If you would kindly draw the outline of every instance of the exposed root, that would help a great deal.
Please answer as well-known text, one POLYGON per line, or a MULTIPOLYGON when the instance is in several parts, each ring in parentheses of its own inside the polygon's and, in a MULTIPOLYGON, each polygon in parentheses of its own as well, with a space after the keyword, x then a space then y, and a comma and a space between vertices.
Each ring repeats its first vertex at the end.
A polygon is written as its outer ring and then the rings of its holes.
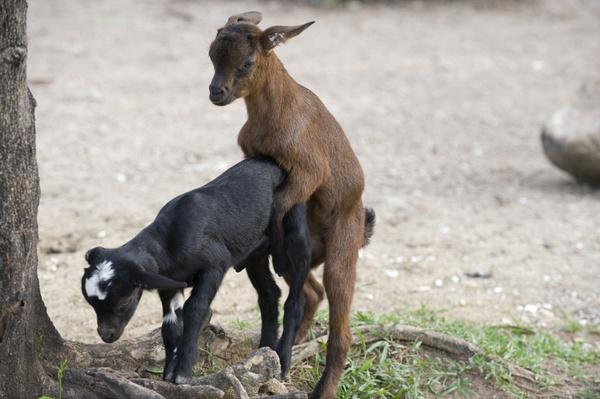
POLYGON ((137 384, 117 374, 105 371, 98 371, 95 376, 103 381, 114 396, 119 399, 141 399, 145 398, 150 399, 165 399, 165 397, 155 391, 137 384))
MULTIPOLYGON (((265 388, 281 373, 277 354, 265 347, 256 351, 243 361, 213 374, 191 378, 189 384, 177 385, 154 378, 144 378, 152 375, 146 369, 163 363, 164 357, 159 329, 133 341, 125 341, 115 345, 88 345, 77 343, 66 343, 73 353, 74 364, 81 368, 69 369, 64 373, 64 398, 132 398, 169 399, 173 398, 192 399, 251 399, 263 397, 267 394, 272 393, 271 399, 304 399, 307 395, 302 392, 270 392, 265 388)), ((466 360, 477 355, 506 366, 510 370, 514 385, 524 391, 540 397, 552 397, 556 392, 550 388, 542 386, 532 371, 484 355, 478 347, 467 341, 433 331, 406 325, 387 327, 379 325, 366 325, 354 329, 355 343, 371 343, 385 338, 408 343, 420 342, 423 347, 445 353, 455 360, 466 360)), ((213 356, 221 358, 231 363, 251 346, 255 339, 248 336, 230 336, 218 327, 209 326, 204 329, 198 347, 206 349, 200 352, 200 356, 213 356)), ((324 335, 293 348, 292 366, 296 366, 319 353, 328 337, 324 335)))
POLYGON ((173 399, 177 398, 184 399, 219 399, 224 397, 225 393, 221 390, 215 387, 208 385, 176 385, 166 381, 141 378, 132 378, 131 381, 159 393, 168 399, 173 399))
MULTIPOLYGON (((63 398, 86 399, 124 398, 133 399, 248 399, 262 397, 268 397, 272 380, 280 374, 280 366, 277 354, 268 348, 262 348, 252 353, 246 360, 228 367, 217 373, 191 378, 188 384, 177 385, 154 378, 144 378, 152 375, 146 369, 164 362, 164 354, 159 329, 133 341, 125 341, 112 345, 102 344, 92 345, 68 342, 66 345, 69 364, 78 366, 66 369, 63 376, 63 398)), ((199 340, 199 347, 206 349, 200 352, 200 357, 209 355, 219 357, 231 362, 239 355, 238 350, 232 346, 248 347, 248 337, 229 337, 219 327, 207 326, 203 331, 199 340)), ((288 393, 286 387, 281 385, 285 391, 277 392, 276 399, 292 399, 307 398, 305 393, 288 393)), ((48 364, 49 375, 54 373, 53 366, 48 364)))

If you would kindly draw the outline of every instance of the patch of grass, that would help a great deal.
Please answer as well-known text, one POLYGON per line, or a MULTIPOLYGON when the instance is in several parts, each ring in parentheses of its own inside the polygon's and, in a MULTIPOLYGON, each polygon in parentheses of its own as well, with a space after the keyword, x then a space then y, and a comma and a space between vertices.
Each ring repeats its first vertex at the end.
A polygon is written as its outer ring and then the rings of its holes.
POLYGON ((35 339, 35 343, 34 345, 36 356, 39 359, 43 358, 45 351, 45 342, 44 335, 42 334, 38 334, 35 339))
POLYGON ((161 366, 155 365, 157 366, 152 366, 146 367, 146 369, 145 370, 150 373, 156 375, 162 375, 163 373, 163 367, 161 366))
POLYGON ((63 387, 62 382, 64 374, 64 373, 68 368, 68 363, 66 359, 60 363, 58 367, 57 371, 58 391, 59 389, 58 395, 58 399, 62 399, 63 387))
POLYGON ((562 317, 564 323, 560 331, 570 334, 576 334, 584 330, 584 326, 581 323, 576 320, 572 319, 565 311, 561 312, 561 319, 562 317))
POLYGON ((57 370, 58 394, 57 398, 45 395, 40 397, 37 398, 39 399, 62 399, 63 391, 63 384, 62 384, 64 373, 68 368, 68 364, 67 360, 64 360, 58 365, 57 370))
POLYGON ((253 323, 252 323, 248 321, 238 319, 234 319, 231 323, 233 327, 241 331, 247 331, 253 327, 253 323))
MULTIPOLYGON (((381 336, 375 343, 367 344, 363 337, 358 337, 359 343, 353 347, 340 386, 339 397, 344 399, 357 398, 415 398, 438 397, 448 395, 470 397, 469 373, 476 373, 493 382, 500 388, 517 397, 526 397, 526 393, 520 390, 513 384, 511 372, 507 364, 515 364, 533 371, 543 386, 555 384, 555 375, 550 370, 550 366, 584 382, 590 382, 592 377, 589 373, 590 366, 600 365, 600 352, 585 349, 581 342, 566 343, 546 332, 523 326, 493 326, 446 319, 440 312, 422 308, 405 313, 380 316, 370 313, 354 313, 352 319, 353 327, 375 324, 391 327, 396 324, 406 324, 436 331, 472 342, 480 348, 483 353, 463 362, 433 355, 419 349, 420 342, 409 346, 400 344, 385 335, 385 328, 380 332, 381 336)), ((323 349, 320 353, 304 365, 292 371, 292 381, 306 389, 313 387, 319 377, 325 362, 323 349)), ((327 313, 318 312, 316 319, 317 330, 326 327, 327 313)))
POLYGON ((198 347, 198 350, 206 355, 205 361, 199 366, 197 365, 193 370, 194 376, 200 377, 217 372, 228 366, 227 361, 224 359, 214 355, 210 350, 203 348, 198 347))

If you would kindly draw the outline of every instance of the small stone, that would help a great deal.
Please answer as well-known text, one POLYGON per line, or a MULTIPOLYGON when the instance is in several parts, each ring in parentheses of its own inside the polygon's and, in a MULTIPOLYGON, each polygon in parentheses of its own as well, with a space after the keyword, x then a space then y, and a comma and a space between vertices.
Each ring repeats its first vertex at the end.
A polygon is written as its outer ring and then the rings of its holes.
POLYGON ((434 282, 435 287, 443 287, 444 284, 442 279, 436 279, 434 282))
POLYGON ((115 179, 120 183, 125 183, 127 180, 127 178, 125 174, 121 173, 117 173, 115 176, 115 179))
POLYGON ((466 276, 471 278, 488 279, 492 277, 492 273, 491 272, 481 271, 474 271, 470 272, 466 272, 465 274, 466 276))
POLYGON ((288 390, 286 386, 281 382, 274 378, 269 380, 259 388, 259 393, 261 394, 274 395, 278 395, 287 394, 288 390))
POLYGON ((526 304, 523 308, 524 311, 530 313, 534 314, 538 312, 539 306, 535 304, 526 304))
POLYGON ((388 277, 393 278, 397 278, 399 274, 400 273, 396 270, 390 269, 386 269, 385 272, 388 277))
POLYGON ((531 67, 533 71, 538 72, 544 69, 545 68, 545 64, 543 61, 539 60, 535 60, 531 62, 531 67))

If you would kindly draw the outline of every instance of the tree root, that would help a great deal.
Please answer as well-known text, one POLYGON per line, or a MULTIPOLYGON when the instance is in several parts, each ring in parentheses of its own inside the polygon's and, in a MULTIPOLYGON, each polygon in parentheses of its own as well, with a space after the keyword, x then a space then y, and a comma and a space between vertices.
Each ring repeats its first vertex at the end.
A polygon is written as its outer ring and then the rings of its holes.
MULTIPOLYGON (((280 372, 279 360, 275 352, 267 348, 262 348, 252 353, 244 360, 215 373, 190 379, 188 384, 177 385, 153 378, 147 369, 164 361, 160 331, 156 330, 140 338, 112 345, 89 345, 78 343, 67 343, 74 354, 72 359, 79 368, 68 369, 63 376, 64 398, 95 398, 169 399, 173 398, 192 399, 250 399, 267 397, 274 399, 305 399, 307 394, 301 392, 288 392, 284 385, 276 381, 280 372), (272 387, 284 387, 274 391, 272 387)), ((554 395, 552 389, 541 385, 532 371, 485 355, 481 349, 467 341, 433 331, 405 325, 386 327, 379 325, 365 325, 354 329, 355 343, 371 343, 385 338, 400 342, 412 343, 420 342, 423 348, 442 352, 457 360, 466 360, 474 356, 482 356, 487 361, 496 362, 507 367, 511 374, 513 384, 522 390, 541 397, 554 395)), ((214 356, 231 363, 242 354, 247 354, 257 342, 257 336, 225 334, 221 328, 209 325, 204 329, 199 342, 200 356, 214 356)), ((292 367, 296 366, 320 352, 328 335, 323 335, 293 348, 292 367)))
MULTIPOLYGON (((185 384, 178 385, 153 378, 146 378, 153 375, 147 369, 165 361, 160 330, 155 330, 133 341, 124 341, 114 345, 100 344, 92 345, 79 343, 67 342, 69 364, 76 364, 78 368, 69 368, 65 370, 62 378, 63 398, 84 399, 103 399, 107 398, 124 399, 247 399, 272 396, 276 399, 298 399, 307 398, 305 393, 289 393, 284 385, 271 383, 281 372, 278 355, 269 348, 261 348, 252 353, 246 360, 228 367, 219 372, 201 377, 193 377, 185 384), (272 393, 273 385, 284 388, 272 393)), ((217 356, 229 362, 239 355, 236 346, 247 348, 256 346, 255 337, 226 335, 219 327, 209 325, 203 331, 199 340, 200 357, 217 356)), ((58 397, 59 386, 51 387, 51 393, 58 397)), ((47 372, 49 376, 55 372, 52 365, 47 365, 47 372)))

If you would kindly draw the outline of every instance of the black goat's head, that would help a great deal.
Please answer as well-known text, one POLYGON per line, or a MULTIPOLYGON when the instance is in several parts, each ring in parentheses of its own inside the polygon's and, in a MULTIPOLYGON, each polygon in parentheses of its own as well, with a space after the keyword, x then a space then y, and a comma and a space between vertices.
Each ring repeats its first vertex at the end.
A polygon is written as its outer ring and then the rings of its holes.
POLYGON ((83 295, 88 303, 93 307, 97 316, 98 334, 104 342, 111 343, 119 339, 137 307, 144 289, 155 289, 162 290, 182 288, 186 287, 186 283, 176 281, 158 274, 145 271, 142 267, 130 261, 121 260, 116 257, 111 256, 111 250, 98 247, 86 252, 86 260, 89 266, 85 268, 81 283, 83 295))

